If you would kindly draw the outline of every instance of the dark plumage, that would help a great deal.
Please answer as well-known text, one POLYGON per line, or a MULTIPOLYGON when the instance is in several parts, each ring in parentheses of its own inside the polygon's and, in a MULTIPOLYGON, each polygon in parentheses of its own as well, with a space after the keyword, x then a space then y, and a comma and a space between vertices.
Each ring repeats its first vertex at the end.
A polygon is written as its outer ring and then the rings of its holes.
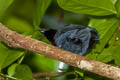
POLYGON ((53 41, 57 47, 61 48, 65 50, 72 51, 70 52, 76 53, 82 55, 84 55, 88 49, 91 49, 96 43, 99 39, 99 35, 97 31, 96 30, 96 29, 89 27, 85 27, 81 25, 72 24, 68 24, 70 25, 67 25, 63 28, 57 31, 58 30, 52 29, 46 30, 44 33, 45 36, 51 41, 53 41), (48 37, 52 36, 51 38, 53 37, 53 40, 50 40, 50 38, 48 38, 48 37), (46 33, 48 34, 50 35, 46 35, 46 33), (54 37, 53 35, 54 32, 54 37), (48 33, 49 32, 51 33, 48 33))

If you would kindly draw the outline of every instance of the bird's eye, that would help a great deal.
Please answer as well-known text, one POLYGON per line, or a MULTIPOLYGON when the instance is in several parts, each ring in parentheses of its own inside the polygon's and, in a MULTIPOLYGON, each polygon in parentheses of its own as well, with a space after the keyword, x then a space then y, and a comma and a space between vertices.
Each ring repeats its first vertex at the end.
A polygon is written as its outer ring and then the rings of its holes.
POLYGON ((71 39, 74 44, 81 44, 82 43, 80 39, 78 38, 74 38, 72 39, 71 39))

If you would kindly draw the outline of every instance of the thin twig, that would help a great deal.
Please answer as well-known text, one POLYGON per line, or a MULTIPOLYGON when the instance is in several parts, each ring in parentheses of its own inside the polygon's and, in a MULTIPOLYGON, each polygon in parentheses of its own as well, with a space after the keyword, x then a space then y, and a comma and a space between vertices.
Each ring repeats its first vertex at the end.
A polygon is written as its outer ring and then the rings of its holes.
POLYGON ((40 73, 33 73, 33 77, 49 77, 54 76, 58 76, 64 73, 60 72, 42 72, 40 73))
POLYGON ((57 77, 63 75, 74 74, 76 72, 72 71, 69 71, 71 72, 67 71, 65 72, 45 72, 33 73, 33 77, 57 77))

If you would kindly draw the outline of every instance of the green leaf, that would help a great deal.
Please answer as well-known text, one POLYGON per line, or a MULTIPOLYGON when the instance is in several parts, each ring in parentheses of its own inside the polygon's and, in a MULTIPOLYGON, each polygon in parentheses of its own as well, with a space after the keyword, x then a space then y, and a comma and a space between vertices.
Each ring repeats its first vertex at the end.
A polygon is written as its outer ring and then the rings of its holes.
POLYGON ((20 64, 12 64, 8 69, 8 74, 9 76, 13 76, 15 73, 15 71, 16 67, 20 64))
POLYGON ((115 5, 117 11, 117 15, 120 19, 120 0, 117 0, 116 4, 115 5))
POLYGON ((46 11, 52 1, 53 0, 34 0, 36 1, 35 4, 34 19, 33 17, 34 21, 33 19, 33 25, 34 23, 35 29, 37 29, 38 31, 39 27, 39 26, 46 11))
POLYGON ((104 49, 102 53, 97 56, 97 59, 98 61, 106 63, 112 61, 113 59, 112 53, 111 52, 111 48, 106 48, 108 49, 104 49))
POLYGON ((86 14, 98 16, 103 16, 107 15, 116 14, 117 13, 115 7, 114 8, 114 3, 110 0, 57 0, 58 3, 60 7, 68 11, 69 11, 82 14, 86 14))
POLYGON ((20 51, 15 49, 9 48, 0 42, 0 70, 6 67, 12 63, 16 60, 21 56, 22 56, 24 52, 20 51))
POLYGON ((7 58, 8 54, 8 50, 1 42, 0 45, 0 72, 1 70, 6 58, 7 58))
POLYGON ((12 3, 14 0, 0 0, 0 20, 3 14, 6 10, 12 3))
POLYGON ((4 68, 11 64, 12 63, 16 60, 20 58, 24 53, 25 52, 13 49, 8 49, 8 55, 6 59, 5 60, 4 65, 3 63, 2 68, 4 68))
POLYGON ((119 48, 120 50, 120 45, 115 46, 117 47, 113 47, 112 53, 113 59, 114 57, 115 65, 116 63, 119 67, 120 65, 120 52, 119 48))
POLYGON ((120 47, 120 30, 118 29, 117 29, 115 34, 114 34, 113 38, 111 42, 111 46, 110 46, 113 59, 114 59, 115 63, 116 64, 120 66, 120 49, 119 51, 120 47), (117 39, 117 40, 116 41, 116 39, 117 39))
MULTIPOLYGON (((30 70, 29 66, 25 65, 17 65, 15 68, 14 74, 13 77, 14 77, 21 80, 33 80, 31 68, 30 70)), ((13 70, 14 70, 14 69, 13 68, 13 70)))
POLYGON ((51 43, 43 34, 38 31, 37 31, 32 34, 32 38, 34 38, 38 40, 42 41, 46 43, 51 44, 51 43))
POLYGON ((74 68, 74 72, 75 72, 81 76, 82 77, 84 77, 84 72, 86 72, 82 70, 77 68, 74 68))
POLYGON ((119 52, 120 54, 119 48, 120 50, 120 39, 119 41, 120 37, 120 31, 118 28, 113 35, 110 41, 109 42, 107 47, 105 48, 104 49, 102 53, 102 54, 99 55, 97 60, 104 62, 109 62, 113 60, 116 62, 114 63, 120 66, 120 57, 119 59, 120 55, 119 52), (116 40, 117 37, 118 40, 116 40))
POLYGON ((101 52, 104 48, 108 41, 109 40, 110 40, 115 31, 119 25, 119 23, 117 19, 115 18, 99 19, 101 18, 94 18, 90 20, 89 26, 94 27, 92 28, 97 28, 95 29, 99 32, 100 36, 100 40, 101 39, 98 44, 97 44, 95 49, 93 49, 93 52, 97 52, 101 53, 101 52))
POLYGON ((44 56, 42 55, 33 53, 33 55, 32 59, 30 58, 26 60, 26 63, 31 66, 35 68, 34 69, 35 71, 48 72, 56 70, 57 66, 57 62, 59 62, 55 60, 44 56), (28 62, 29 62, 29 63, 28 64, 28 62), (32 63, 32 64, 31 65, 31 63, 32 63), (51 65, 53 66, 50 66, 51 65))
POLYGON ((84 55, 88 58, 95 60, 98 58, 96 57, 100 54, 94 53, 91 53, 84 55))
POLYGON ((22 33, 26 33, 24 32, 28 33, 32 33, 34 30, 31 24, 29 24, 26 20, 13 16, 9 17, 8 18, 5 22, 4 20, 4 23, 9 29, 22 33))

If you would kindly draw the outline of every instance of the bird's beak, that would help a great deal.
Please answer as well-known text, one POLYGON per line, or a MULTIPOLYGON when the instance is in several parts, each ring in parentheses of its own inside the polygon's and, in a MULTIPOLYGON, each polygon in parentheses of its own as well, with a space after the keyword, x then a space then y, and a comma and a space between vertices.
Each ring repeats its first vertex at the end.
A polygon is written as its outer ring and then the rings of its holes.
POLYGON ((39 32, 44 33, 48 30, 45 29, 42 29, 38 30, 39 32))

